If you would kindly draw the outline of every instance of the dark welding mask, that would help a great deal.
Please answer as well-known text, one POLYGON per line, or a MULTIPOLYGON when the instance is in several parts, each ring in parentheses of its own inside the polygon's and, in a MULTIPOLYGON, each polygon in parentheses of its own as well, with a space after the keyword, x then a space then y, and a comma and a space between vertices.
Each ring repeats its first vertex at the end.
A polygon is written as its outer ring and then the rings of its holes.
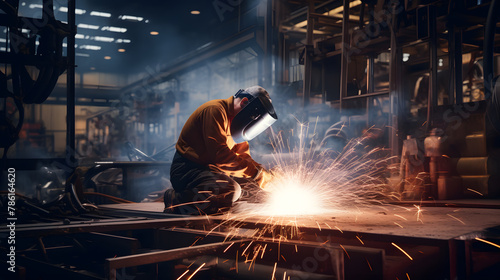
POLYGON ((230 128, 233 140, 237 143, 251 140, 268 128, 277 120, 277 116, 271 102, 269 95, 265 89, 258 86, 254 86, 244 90, 240 90, 235 94, 235 98, 242 98, 247 97, 249 101, 247 105, 233 118, 230 128))

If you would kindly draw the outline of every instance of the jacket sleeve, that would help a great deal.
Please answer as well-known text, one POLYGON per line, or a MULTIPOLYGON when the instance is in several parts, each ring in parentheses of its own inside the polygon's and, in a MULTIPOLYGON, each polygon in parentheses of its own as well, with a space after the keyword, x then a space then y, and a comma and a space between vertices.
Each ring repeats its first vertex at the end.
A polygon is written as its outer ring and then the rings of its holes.
POLYGON ((261 168, 261 165, 255 161, 253 159, 250 154, 249 145, 249 143, 245 141, 245 142, 237 144, 233 147, 232 151, 233 151, 239 156, 243 158, 249 162, 253 164, 259 168, 261 168))
POLYGON ((259 168, 249 155, 248 150, 241 153, 237 151, 229 149, 227 142, 227 135, 225 126, 228 122, 227 117, 222 108, 212 107, 207 107, 202 114, 203 122, 203 128, 202 128, 205 141, 205 146, 206 150, 209 155, 210 162, 214 163, 217 169, 226 173, 227 174, 238 177, 255 177, 258 173, 258 168, 259 168))

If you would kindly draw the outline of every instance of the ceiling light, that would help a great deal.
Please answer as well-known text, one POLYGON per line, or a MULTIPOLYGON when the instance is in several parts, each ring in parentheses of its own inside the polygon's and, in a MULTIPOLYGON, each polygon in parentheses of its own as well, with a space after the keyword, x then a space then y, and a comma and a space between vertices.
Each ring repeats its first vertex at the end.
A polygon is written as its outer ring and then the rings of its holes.
MULTIPOLYGON (((75 9, 75 14, 81 15, 86 13, 86 10, 80 9, 75 9)), ((68 12, 68 8, 66 7, 60 7, 59 10, 61 12, 68 12)))
POLYGON ((197 10, 192 10, 190 13, 194 15, 199 15, 201 12, 197 10))
POLYGON ((89 45, 84 45, 80 46, 80 49, 93 50, 100 50, 101 48, 101 46, 89 45))
POLYGON ((85 24, 86 23, 81 23, 76 26, 79 28, 90 29, 95 30, 99 29, 99 26, 95 25, 85 24))
POLYGON ((76 34, 75 37, 77 39, 84 39, 84 35, 82 34, 76 34))
POLYGON ((89 54, 79 53, 75 53, 75 56, 86 57, 90 57, 90 55, 89 54))
POLYGON ((116 41, 114 42, 119 43, 131 43, 131 40, 127 39, 116 39, 116 41))
POLYGON ((99 36, 95 36, 95 37, 90 38, 96 41, 107 42, 113 42, 114 40, 114 38, 110 37, 99 36))
POLYGON ((97 68, 93 67, 90 67, 90 70, 95 70, 97 68))
POLYGON ((109 56, 105 56, 104 59, 106 60, 110 60, 112 58, 109 56))
POLYGON ((117 50, 119 51, 117 52, 121 52, 122 53, 126 51, 126 50, 122 48, 117 50))
POLYGON ((33 9, 38 8, 43 8, 43 5, 39 4, 31 4, 30 3, 29 8, 33 9))
POLYGON ((109 26, 105 26, 100 29, 103 31, 108 31, 113 32, 124 33, 128 30, 125 28, 109 26))
POLYGON ((151 31, 150 34, 154 36, 159 35, 159 32, 157 31, 151 31))
POLYGON ((410 56, 410 54, 408 53, 403 53, 403 62, 407 62, 409 60, 410 56))
POLYGON ((92 16, 106 17, 107 18, 111 17, 111 14, 109 13, 95 11, 91 11, 90 14, 92 16))
POLYGON ((140 22, 141 21, 145 18, 141 17, 139 17, 128 15, 120 15, 119 18, 123 20, 136 21, 140 22))

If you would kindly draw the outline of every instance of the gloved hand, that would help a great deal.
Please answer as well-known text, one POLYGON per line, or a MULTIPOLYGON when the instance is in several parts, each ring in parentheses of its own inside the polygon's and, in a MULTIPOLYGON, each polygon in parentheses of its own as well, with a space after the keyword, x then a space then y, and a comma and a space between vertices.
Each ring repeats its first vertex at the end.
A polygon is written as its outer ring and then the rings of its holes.
POLYGON ((273 176, 271 172, 270 171, 263 168, 262 168, 257 175, 255 179, 261 189, 264 189, 267 184, 272 180, 273 176))

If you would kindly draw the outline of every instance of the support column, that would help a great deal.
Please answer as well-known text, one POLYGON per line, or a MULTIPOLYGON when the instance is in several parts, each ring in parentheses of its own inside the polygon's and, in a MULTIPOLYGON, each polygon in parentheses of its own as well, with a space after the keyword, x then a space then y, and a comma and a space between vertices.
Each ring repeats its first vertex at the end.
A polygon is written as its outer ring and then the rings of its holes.
POLYGON ((347 81, 349 57, 350 42, 349 35, 349 17, 350 11, 349 0, 343 0, 343 8, 342 31, 342 43, 341 66, 340 92, 339 98, 340 106, 340 113, 342 113, 343 105, 343 99, 346 95, 347 89, 347 81))
POLYGON ((66 150, 66 159, 73 162, 76 152, 75 147, 76 143, 75 136, 75 36, 76 32, 75 19, 75 0, 68 0, 68 24, 70 28, 70 34, 67 40, 67 56, 68 60, 67 67, 67 110, 66 123, 67 137, 66 141, 67 145, 66 150))
POLYGON ((306 45, 304 61, 305 67, 304 66, 303 89, 303 104, 305 108, 309 103, 310 93, 311 89, 312 57, 314 49, 313 43, 314 19, 311 14, 315 12, 314 0, 308 0, 307 26, 306 41, 306 45))
POLYGON ((437 75, 438 61, 437 55, 438 43, 437 33, 436 28, 436 10, 434 6, 430 5, 428 8, 428 16, 429 20, 428 24, 429 32, 429 40, 430 70, 429 89, 427 115, 428 122, 426 125, 426 131, 432 124, 432 120, 431 120, 433 108, 438 105, 437 75))

